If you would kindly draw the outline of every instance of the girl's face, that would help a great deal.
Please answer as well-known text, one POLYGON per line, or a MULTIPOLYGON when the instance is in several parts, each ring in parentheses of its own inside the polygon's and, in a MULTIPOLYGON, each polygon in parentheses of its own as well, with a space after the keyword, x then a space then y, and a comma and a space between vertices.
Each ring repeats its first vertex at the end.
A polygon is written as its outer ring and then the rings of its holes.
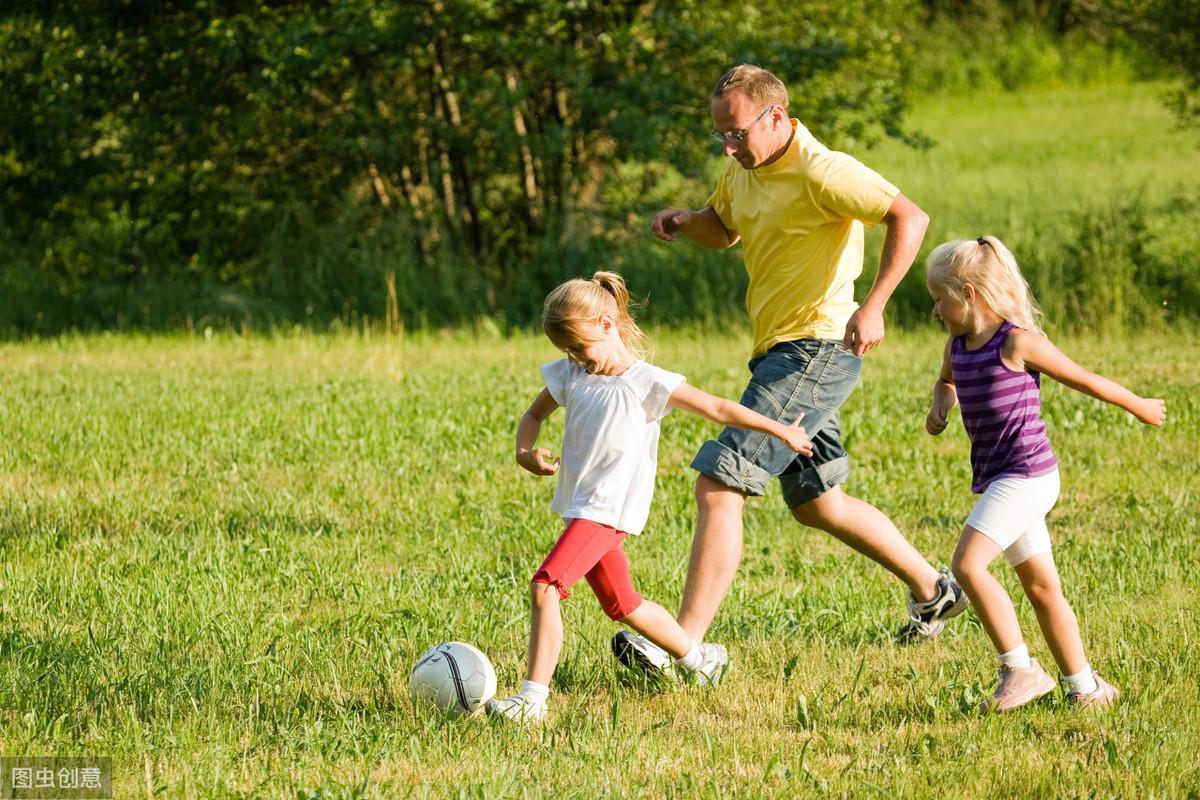
MULTIPOLYGON (((940 320, 951 334, 957 336, 971 332, 970 325, 970 306, 969 299, 965 301, 957 299, 944 286, 927 280, 927 288, 934 301, 933 315, 940 320)), ((966 292, 968 297, 974 292, 966 292)), ((964 289, 970 288, 965 285, 964 289)))

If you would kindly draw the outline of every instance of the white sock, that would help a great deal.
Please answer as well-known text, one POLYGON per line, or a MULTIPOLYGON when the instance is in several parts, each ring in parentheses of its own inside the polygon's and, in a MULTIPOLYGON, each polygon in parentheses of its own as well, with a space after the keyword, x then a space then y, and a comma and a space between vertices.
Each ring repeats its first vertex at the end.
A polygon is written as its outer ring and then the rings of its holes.
POLYGON ((1021 645, 1006 652, 999 654, 999 659, 1002 666, 1006 666, 1014 668, 1029 668, 1033 665, 1026 645, 1023 642, 1021 645))
POLYGON ((674 659, 677 664, 689 672, 695 672, 703 664, 703 656, 699 644, 693 640, 690 650, 684 657, 674 659))
POLYGON ((545 705, 549 694, 549 687, 532 681, 527 680, 522 683, 519 695, 534 705, 545 705))
POLYGON ((1086 695, 1096 691, 1099 687, 1089 663, 1082 670, 1072 675, 1064 676, 1064 680, 1067 684, 1070 692, 1075 692, 1086 695))

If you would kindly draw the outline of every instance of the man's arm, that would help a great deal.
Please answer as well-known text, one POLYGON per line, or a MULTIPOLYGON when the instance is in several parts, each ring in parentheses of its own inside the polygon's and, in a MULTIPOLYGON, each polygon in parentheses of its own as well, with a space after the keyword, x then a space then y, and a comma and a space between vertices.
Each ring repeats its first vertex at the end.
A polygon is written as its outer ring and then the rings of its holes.
POLYGON ((652 222, 651 229, 655 236, 665 241, 672 241, 680 234, 699 245, 711 249, 725 249, 737 243, 740 237, 726 228, 713 208, 707 207, 700 211, 692 211, 670 208, 659 211, 652 222))
POLYGON ((883 310, 888 300, 913 263, 929 223, 928 215, 904 195, 898 194, 883 219, 887 229, 881 253, 879 266, 872 288, 857 311, 853 314, 847 324, 844 341, 844 345, 860 356, 877 346, 884 336, 883 310))

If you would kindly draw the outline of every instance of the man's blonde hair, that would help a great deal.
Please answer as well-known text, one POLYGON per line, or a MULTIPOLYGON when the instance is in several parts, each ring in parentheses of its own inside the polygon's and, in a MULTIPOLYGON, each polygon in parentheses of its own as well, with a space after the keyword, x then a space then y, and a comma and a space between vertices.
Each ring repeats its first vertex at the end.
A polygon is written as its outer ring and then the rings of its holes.
POLYGON ((711 92, 710 101, 724 98, 736 91, 742 92, 754 103, 763 107, 776 106, 786 109, 788 105, 788 95, 786 87, 780 79, 770 72, 758 66, 747 64, 741 64, 731 69, 720 78, 711 92))
POLYGON ((1042 333, 1041 319, 1042 313, 1033 297, 1031 289, 1022 274, 1013 255, 999 239, 993 236, 982 236, 973 240, 957 240, 944 243, 935 248, 927 258, 927 277, 930 282, 943 288, 958 302, 965 303, 964 284, 972 284, 978 297, 1000 317, 1023 329, 1042 333))

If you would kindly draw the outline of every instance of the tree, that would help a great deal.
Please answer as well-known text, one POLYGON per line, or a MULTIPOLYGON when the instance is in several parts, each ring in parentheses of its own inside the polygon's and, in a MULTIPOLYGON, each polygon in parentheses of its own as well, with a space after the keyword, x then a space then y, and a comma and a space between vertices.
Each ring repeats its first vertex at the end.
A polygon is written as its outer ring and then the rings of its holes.
POLYGON ((765 2, 730 7, 689 0, 431 0, 380 5, 368 0, 271 2, 106 0, 98 3, 34 2, 0 16, 0 186, 5 201, 0 238, 21 246, 59 296, 80 298, 100 285, 135 294, 145 285, 215 284, 284 298, 291 306, 330 309, 330 286, 340 275, 307 281, 325 232, 400 230, 423 270, 453 268, 456 288, 479 314, 497 310, 528 274, 538 252, 555 252, 595 238, 620 240, 629 209, 676 169, 696 174, 708 160, 706 90, 728 66, 746 60, 774 69, 792 85, 795 112, 832 142, 853 143, 903 133, 899 30, 907 2, 765 2), (264 258, 269 242, 296 235, 308 244, 293 259, 264 258))

